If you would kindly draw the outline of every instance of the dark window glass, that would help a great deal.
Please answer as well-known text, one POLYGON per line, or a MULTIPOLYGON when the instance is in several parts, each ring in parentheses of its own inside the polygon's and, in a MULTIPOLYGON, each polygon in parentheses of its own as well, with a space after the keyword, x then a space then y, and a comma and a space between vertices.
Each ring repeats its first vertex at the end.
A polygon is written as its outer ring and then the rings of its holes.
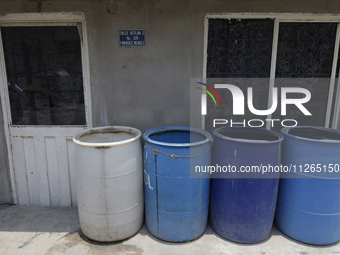
MULTIPOLYGON (((270 19, 209 19, 207 57, 207 70, 206 74, 207 82, 213 85, 216 83, 229 83, 237 86, 242 90, 244 95, 247 95, 247 87, 253 87, 253 104, 256 109, 261 110, 267 109, 270 71, 271 67, 272 46, 273 38, 274 21, 270 19)), ((214 119, 233 119, 234 122, 242 123, 243 120, 256 119, 260 119, 264 120, 267 116, 256 116, 249 111, 245 101, 245 116, 233 115, 232 110, 232 97, 231 92, 225 89, 220 89, 219 93, 224 106, 215 107, 213 100, 207 96, 207 107, 208 113, 205 119, 205 124, 206 130, 211 131, 214 129, 212 125, 214 119)))
POLYGON ((278 78, 329 78, 331 74, 337 24, 333 23, 281 23, 279 28, 278 47, 277 53, 276 76, 278 78))
POLYGON ((273 28, 274 24, 273 20, 267 19, 245 19, 241 20, 235 19, 209 19, 207 61, 207 78, 247 78, 251 77, 260 78, 270 78, 271 57, 273 36, 273 28))
POLYGON ((1 30, 4 50, 12 120, 12 125, 85 125, 85 112, 83 86, 81 54, 81 42, 77 26, 45 26, 43 27, 2 27, 1 30))
MULTIPOLYGON (((278 104, 278 108, 271 118, 276 119, 295 119, 301 125, 324 126, 327 107, 329 89, 335 43, 337 23, 292 23, 281 23, 279 29, 278 46, 276 70, 276 78, 275 86, 279 88, 286 87, 298 87, 308 89, 311 93, 311 100, 303 105, 311 112, 312 116, 306 116, 294 105, 287 105, 287 116, 281 116, 280 108, 281 102, 279 96, 278 104)), ((300 98, 305 96, 299 93, 289 93, 288 98, 300 98)), ((280 129, 279 125, 276 130, 280 129)))

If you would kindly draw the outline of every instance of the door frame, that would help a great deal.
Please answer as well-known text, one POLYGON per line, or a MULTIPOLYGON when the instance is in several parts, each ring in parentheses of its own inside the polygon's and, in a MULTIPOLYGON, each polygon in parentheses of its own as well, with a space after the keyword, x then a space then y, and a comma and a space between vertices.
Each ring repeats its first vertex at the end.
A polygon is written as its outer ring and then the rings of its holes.
MULTIPOLYGON (((340 116, 340 77, 335 85, 335 78, 340 42, 340 15, 336 14, 322 14, 300 13, 223 13, 219 14, 209 13, 205 15, 204 24, 203 58, 203 82, 206 83, 207 60, 208 38, 209 19, 264 19, 268 18, 274 20, 273 40, 271 56, 271 61, 270 78, 267 110, 272 106, 272 90, 275 84, 275 76, 278 40, 279 24, 285 22, 329 22, 338 23, 337 27, 333 57, 331 76, 327 104, 326 116, 324 126, 328 128, 330 123, 331 118, 333 118, 332 127, 336 129, 340 116), (334 111, 333 116, 331 116, 331 111, 333 96, 336 86, 339 88, 335 98, 334 111)), ((201 124, 201 128, 205 130, 205 116, 202 114, 201 124)), ((267 129, 271 129, 270 122, 267 122, 266 127, 267 129)), ((268 115, 267 118, 270 119, 272 115, 268 115)))
MULTIPOLYGON (((57 125, 53 126, 49 126, 51 131, 53 131, 53 127, 85 127, 92 128, 92 110, 91 95, 90 76, 89 59, 88 44, 87 31, 85 19, 85 15, 81 12, 73 12, 71 13, 23 13, 11 14, 0 16, 0 30, 2 26, 45 26, 49 25, 51 26, 74 25, 81 24, 80 33, 82 65, 82 70, 84 94, 85 113, 86 119, 86 125, 78 126, 61 126, 57 125)), ((11 136, 10 131, 10 127, 12 124, 7 82, 6 67, 5 63, 1 33, 0 34, 0 92, 4 122, 4 128, 6 139, 9 164, 11 188, 11 193, 13 201, 16 205, 18 203, 17 198, 17 193, 15 179, 11 136)), ((46 128, 46 126, 38 126, 32 125, 31 128, 46 128)), ((15 126, 19 128, 24 126, 15 126)))

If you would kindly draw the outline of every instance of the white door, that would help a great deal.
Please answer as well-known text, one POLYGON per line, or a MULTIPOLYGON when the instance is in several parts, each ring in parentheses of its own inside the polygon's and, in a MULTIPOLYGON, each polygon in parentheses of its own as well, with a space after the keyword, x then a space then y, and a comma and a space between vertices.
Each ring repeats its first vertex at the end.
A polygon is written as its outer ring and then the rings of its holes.
POLYGON ((88 80, 88 67, 84 39, 83 22, 53 23, 32 23, 21 25, 13 24, 1 26, 0 35, 1 73, 1 89, 3 110, 7 119, 6 129, 8 134, 11 173, 14 201, 19 205, 54 206, 77 206, 73 153, 73 146, 72 138, 74 134, 90 126, 91 121, 90 110, 90 98, 88 80))

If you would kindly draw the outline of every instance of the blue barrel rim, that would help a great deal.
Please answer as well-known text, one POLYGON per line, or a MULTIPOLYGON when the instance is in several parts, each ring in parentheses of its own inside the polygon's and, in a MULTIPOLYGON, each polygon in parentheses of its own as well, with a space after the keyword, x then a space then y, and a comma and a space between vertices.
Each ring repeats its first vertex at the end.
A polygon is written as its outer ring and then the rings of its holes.
POLYGON ((296 135, 290 134, 289 133, 290 130, 295 129, 312 129, 324 131, 329 132, 336 133, 340 135, 340 131, 336 129, 327 128, 323 127, 315 126, 297 126, 293 127, 286 127, 281 129, 281 132, 283 135, 293 139, 298 139, 311 142, 320 143, 332 143, 336 144, 340 143, 340 140, 324 140, 308 138, 296 135))
POLYGON ((169 147, 185 147, 196 146, 204 144, 211 141, 212 139, 212 135, 208 132, 204 130, 196 128, 183 126, 165 126, 163 127, 158 127, 147 130, 143 135, 144 140, 150 143, 169 147), (195 132, 205 136, 206 137, 205 139, 198 142, 190 143, 174 143, 162 142, 151 139, 149 136, 157 132, 163 132, 165 131, 184 131, 195 132))
POLYGON ((141 131, 135 128, 126 126, 101 126, 103 127, 89 128, 81 131, 74 135, 73 139, 72 139, 75 144, 86 147, 112 147, 125 144, 130 143, 139 139, 142 135, 141 131), (133 138, 127 139, 120 141, 115 142, 99 143, 93 143, 80 141, 80 137, 86 134, 96 133, 103 132, 101 131, 107 132, 120 131, 134 133, 135 135, 133 138))
MULTIPOLYGON (((307 129, 305 128, 311 129, 320 130, 328 132, 331 131, 332 133, 336 133, 340 135, 340 131, 339 131, 335 129, 328 128, 315 126, 296 126, 294 127, 286 127, 281 129, 281 133, 283 134, 286 139, 297 139, 306 142, 312 143, 316 145, 317 147, 318 143, 320 146, 321 144, 326 145, 328 144, 337 145, 340 143, 340 140, 325 140, 313 139, 300 136, 292 134, 287 133, 293 129, 307 129)), ((303 176, 304 178, 313 179, 327 180, 330 181, 336 180, 340 180, 340 177, 333 177, 319 176, 315 176, 305 173, 293 172, 289 173, 289 174, 293 176, 295 175, 299 176, 303 176)), ((301 178, 303 177, 298 177, 301 178)))
POLYGON ((255 127, 221 127, 213 130, 213 136, 214 136, 221 139, 235 142, 244 143, 264 144, 271 144, 278 143, 282 142, 284 138, 282 134, 278 132, 261 128, 255 127), (223 135, 218 133, 220 130, 224 130, 223 129, 230 129, 251 130, 257 130, 266 132, 273 135, 277 137, 278 139, 272 141, 260 140, 255 140, 238 138, 234 138, 223 135))

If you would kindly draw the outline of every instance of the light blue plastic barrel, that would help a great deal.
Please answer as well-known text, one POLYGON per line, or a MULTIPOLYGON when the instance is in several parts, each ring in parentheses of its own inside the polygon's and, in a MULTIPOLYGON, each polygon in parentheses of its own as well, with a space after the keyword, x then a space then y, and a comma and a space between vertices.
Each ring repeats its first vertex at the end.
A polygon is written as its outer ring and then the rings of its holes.
POLYGON ((207 226, 207 222, 209 203, 209 187, 210 183, 209 174, 205 175, 206 178, 190 178, 190 171, 196 166, 209 166, 211 161, 210 148, 212 136, 207 132, 196 128, 170 126, 151 129, 145 132, 143 136, 145 140, 144 153, 145 213, 147 228, 151 234, 160 239, 172 242, 182 242, 191 240, 196 238, 203 234, 207 226))
POLYGON ((278 200, 275 221, 277 228, 290 237, 299 241, 316 245, 325 245, 337 242, 340 238, 340 149, 340 131, 331 129, 316 127, 301 127, 285 128, 281 131, 284 136, 282 160, 282 164, 291 167, 291 172, 282 174, 280 179, 278 200))

